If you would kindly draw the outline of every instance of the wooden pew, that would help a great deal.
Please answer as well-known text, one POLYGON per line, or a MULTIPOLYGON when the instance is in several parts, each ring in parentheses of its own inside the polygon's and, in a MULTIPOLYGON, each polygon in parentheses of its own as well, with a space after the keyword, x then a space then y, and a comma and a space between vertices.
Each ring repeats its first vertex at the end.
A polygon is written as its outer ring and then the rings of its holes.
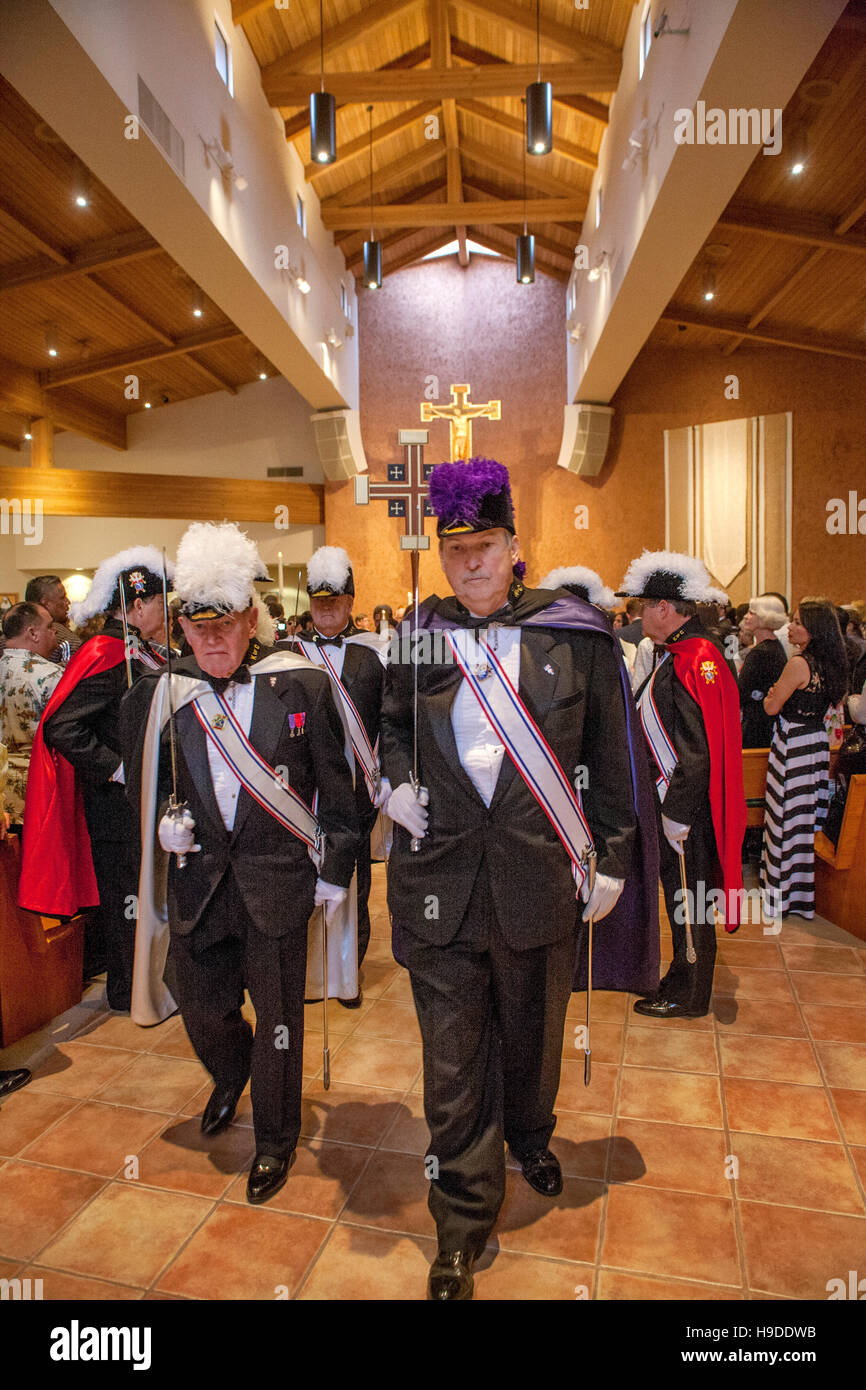
POLYGON ((7 1047, 20 1038, 44 1025, 79 1002, 82 994, 83 936, 83 916, 64 923, 24 911, 17 906, 20 845, 17 836, 9 836, 0 846, 0 1046, 7 1047))
POLYGON ((836 848, 822 831, 816 835, 815 884, 816 910, 830 921, 866 941, 866 775, 857 774, 850 779, 843 820, 836 848))
MULTIPOLYGON (((763 749, 744 749, 742 754, 743 762, 744 790, 747 808, 747 827, 763 825, 765 818, 766 781, 769 755, 769 748, 763 749)), ((830 752, 830 777, 834 776, 839 751, 835 749, 830 752)))

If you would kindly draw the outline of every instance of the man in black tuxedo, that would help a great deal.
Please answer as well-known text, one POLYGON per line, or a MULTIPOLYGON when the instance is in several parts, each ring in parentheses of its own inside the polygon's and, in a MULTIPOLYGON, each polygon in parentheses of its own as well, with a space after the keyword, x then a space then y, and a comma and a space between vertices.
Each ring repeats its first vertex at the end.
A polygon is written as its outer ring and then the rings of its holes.
POLYGON ((115 555, 99 565, 87 598, 72 607, 74 620, 79 624, 104 611, 107 615, 102 630, 75 650, 59 692, 62 699, 49 703, 43 722, 44 741, 71 764, 81 789, 100 903, 86 920, 84 932, 84 979, 107 969, 106 994, 111 1010, 126 1012, 130 1007, 136 915, 130 909, 137 889, 140 851, 138 829, 125 797, 119 726, 119 707, 130 683, 162 667, 162 660, 147 642, 160 632, 163 620, 161 554, 153 547, 137 547, 115 555), (121 606, 125 607, 131 640, 129 665, 125 662, 121 606), (80 671, 89 672, 75 680, 80 671))
MULTIPOLYGON (((325 648, 328 660, 358 713, 371 749, 376 752, 378 746, 385 673, 377 642, 352 623, 351 612, 355 590, 352 570, 346 551, 340 547, 322 546, 314 553, 307 565, 307 589, 314 628, 313 637, 296 636, 276 646, 297 650, 318 664, 317 648, 325 648)), ((360 835, 357 859, 357 905, 358 967, 362 964, 370 939, 369 897, 371 886, 371 835, 380 809, 392 790, 386 778, 371 787, 361 759, 356 752, 355 769, 355 793, 360 835)), ((360 986, 356 998, 339 1000, 345 1008, 358 1008, 363 1000, 360 986)))
MULTIPOLYGON (((343 732, 327 676, 291 653, 269 654, 262 644, 270 620, 258 610, 252 581, 263 573, 254 545, 233 525, 197 525, 188 530, 179 548, 174 584, 183 601, 181 624, 194 654, 173 669, 179 815, 170 810, 159 823, 159 843, 170 854, 167 901, 171 935, 166 976, 197 1054, 215 1079, 202 1121, 203 1133, 214 1135, 231 1123, 240 1094, 250 1078, 257 1153, 248 1180, 247 1199, 257 1205, 283 1186, 300 1131, 307 923, 315 905, 342 902, 351 879, 356 849, 357 821, 351 773, 343 749, 343 732), (279 817, 289 815, 286 784, 309 809, 318 790, 318 823, 324 838, 318 875, 309 851, 311 814, 293 830, 279 817), (255 1036, 240 1011, 246 986, 256 1012, 255 1036), (264 781, 254 779, 263 759, 264 781)), ((142 739, 158 683, 148 682, 148 689, 133 689, 123 706, 123 737, 134 765, 129 792, 137 803, 155 769, 147 766, 139 777, 142 739)), ((169 733, 165 728, 159 757, 157 805, 164 803, 171 788, 169 733)))
MULTIPOLYGON (((392 659, 387 671, 382 724, 385 768, 394 788, 386 810, 396 823, 389 886, 396 958, 409 969, 423 1038, 425 1114, 431 1134, 429 1203, 439 1234, 439 1252, 430 1272, 429 1297, 438 1301, 472 1297, 472 1264, 492 1231, 505 1192, 504 1138, 534 1190, 553 1197, 562 1190, 560 1166, 550 1149, 566 1009, 574 973, 579 917, 572 860, 484 713, 461 667, 448 659, 444 635, 450 630, 480 629, 570 780, 582 769, 583 807, 598 856, 594 890, 584 881, 585 920, 605 917, 619 897, 630 864, 635 821, 618 653, 606 622, 594 611, 582 631, 531 621, 553 605, 551 592, 527 590, 522 583, 507 470, 492 461, 471 459, 467 464, 443 464, 430 475, 430 500, 439 518, 440 560, 455 597, 425 599, 417 612, 425 643, 417 645, 417 663, 392 659), (418 788, 413 784, 413 680, 418 677, 418 788)), ((480 646, 474 674, 490 690, 495 676, 480 646)), ((400 657, 416 620, 411 614, 393 645, 400 657)))

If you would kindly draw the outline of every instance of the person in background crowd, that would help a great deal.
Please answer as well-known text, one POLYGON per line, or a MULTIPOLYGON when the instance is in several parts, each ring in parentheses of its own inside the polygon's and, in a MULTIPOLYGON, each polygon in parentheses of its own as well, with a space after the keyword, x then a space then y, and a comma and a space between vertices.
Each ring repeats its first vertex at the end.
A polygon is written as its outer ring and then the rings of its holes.
POLYGON ((612 616, 612 625, 617 634, 621 636, 622 629, 626 626, 627 620, 627 615, 625 609, 616 609, 612 616))
MULTIPOLYGON (((28 1068, 16 1068, 14 1069, 0 1069, 0 1101, 27 1084, 32 1078, 32 1074, 28 1068)), ((7 784, 7 751, 5 746, 0 742, 0 842, 5 839, 9 829, 10 820, 8 812, 4 812, 4 796, 7 784)), ((0 922, 0 932, 5 928, 0 922)))
POLYGON ((46 575, 33 578, 27 583, 24 602, 38 603, 47 609, 55 625, 55 647, 49 655, 49 659, 63 666, 67 664, 72 654, 82 643, 82 638, 66 626, 70 608, 70 602, 64 586, 59 577, 55 575, 46 575))
POLYGON ((5 807, 14 825, 19 828, 23 820, 27 779, 34 736, 45 708, 63 673, 63 667, 48 658, 48 653, 57 647, 54 620, 43 605, 25 601, 14 606, 5 614, 2 621, 5 649, 0 661, 0 737, 10 755, 5 807))
POLYGON ((866 673, 866 643, 863 639, 860 623, 856 610, 837 605, 836 612, 846 650, 849 674, 849 685, 852 690, 858 690, 866 673))
POLYGON ((297 615, 295 622, 295 634, 306 639, 312 639, 315 629, 312 616, 308 609, 297 615))
POLYGON ((785 656, 780 643, 776 640, 779 606, 774 599, 755 597, 751 601, 742 624, 755 643, 746 654, 738 680, 744 748, 768 748, 772 741, 775 719, 765 711, 763 702, 770 689, 780 676, 785 665, 785 656))
POLYGON ((770 751, 766 790, 766 813, 760 878, 768 915, 795 914, 811 920, 814 915, 814 835, 823 823, 829 802, 829 740, 824 720, 829 707, 841 700, 848 690, 847 656, 834 606, 825 598, 803 599, 789 626, 789 640, 799 650, 787 663, 763 702, 765 712, 776 720, 770 751))
POLYGON ((383 635, 388 635, 388 632, 395 630, 396 624, 395 624, 393 611, 390 605, 384 604, 378 604, 373 611, 373 617, 374 627, 376 631, 383 632, 383 622, 387 625, 383 635))
POLYGON ((374 629, 371 616, 364 613, 360 613, 355 616, 353 620, 355 628, 361 631, 372 632, 374 629))

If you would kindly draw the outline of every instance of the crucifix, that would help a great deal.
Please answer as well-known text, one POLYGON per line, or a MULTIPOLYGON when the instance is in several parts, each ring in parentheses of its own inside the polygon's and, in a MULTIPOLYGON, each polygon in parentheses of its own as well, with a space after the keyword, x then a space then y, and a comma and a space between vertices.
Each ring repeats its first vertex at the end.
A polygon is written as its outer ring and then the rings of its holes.
POLYGON ((387 464, 387 482, 371 482, 367 475, 356 475, 354 479, 355 505, 366 505, 372 500, 385 500, 388 505, 388 517, 405 518, 405 532, 400 538, 401 549, 414 551, 430 548, 430 538, 424 534, 424 517, 435 515, 428 501, 429 487, 427 481, 434 465, 423 462, 423 447, 428 441, 428 430, 400 430, 398 438, 405 451, 404 462, 387 464))
POLYGON ((471 456, 472 432, 471 419, 481 417, 497 420, 501 420, 501 400, 491 400, 484 404, 475 404, 467 401, 471 388, 469 384, 451 384, 451 405, 437 406, 428 401, 421 403, 421 422, 428 422, 436 418, 447 418, 450 423, 450 447, 451 461, 467 461, 471 456))

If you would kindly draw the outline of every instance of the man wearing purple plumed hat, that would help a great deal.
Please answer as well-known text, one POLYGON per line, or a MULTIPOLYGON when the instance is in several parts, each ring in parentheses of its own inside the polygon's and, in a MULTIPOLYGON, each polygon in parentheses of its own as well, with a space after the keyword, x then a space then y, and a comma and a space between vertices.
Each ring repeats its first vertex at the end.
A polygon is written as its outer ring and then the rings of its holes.
POLYGON ((425 1164, 440 1247, 429 1276, 428 1296, 436 1301, 472 1298, 474 1263, 492 1233, 505 1194, 505 1143, 533 1189, 550 1198, 563 1190, 559 1162, 550 1149, 567 1003, 586 975, 586 920, 597 922, 593 983, 605 989, 640 989, 658 960, 657 855, 648 773, 621 654, 607 618, 595 605, 564 589, 525 588, 507 469, 491 459, 437 466, 430 477, 430 501, 438 519, 440 562, 454 595, 424 599, 393 640, 381 720, 385 770, 394 789, 386 810, 396 824, 389 887, 395 957, 409 969, 424 1045, 424 1104, 431 1140, 425 1164))

